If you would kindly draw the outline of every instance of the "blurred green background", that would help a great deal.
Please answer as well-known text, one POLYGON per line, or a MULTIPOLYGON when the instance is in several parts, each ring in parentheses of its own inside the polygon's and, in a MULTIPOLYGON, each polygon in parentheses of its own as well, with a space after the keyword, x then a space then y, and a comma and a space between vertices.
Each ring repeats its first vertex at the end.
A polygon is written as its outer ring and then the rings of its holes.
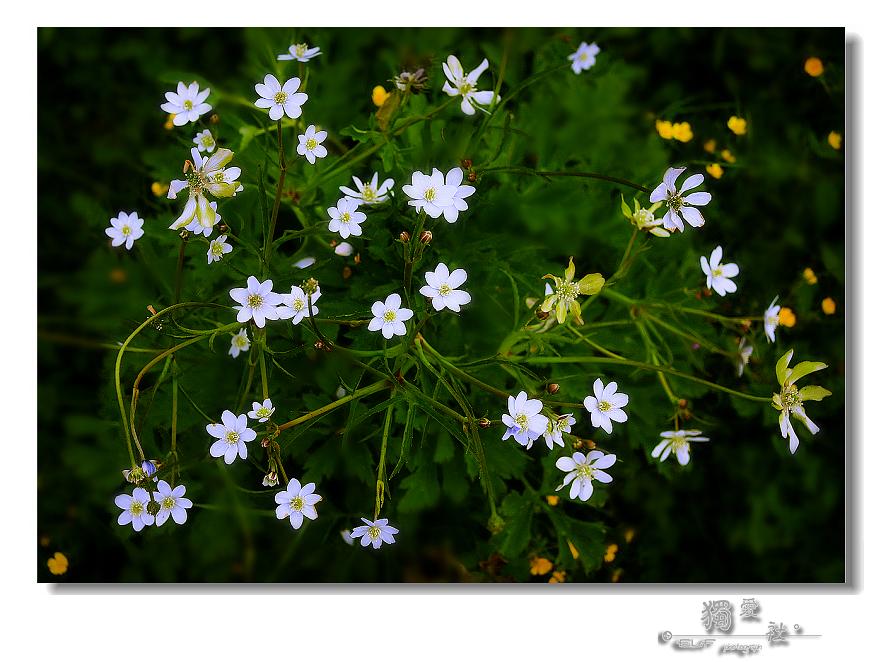
MULTIPOLYGON (((844 290, 844 147, 834 150, 826 136, 844 127, 844 29, 391 29, 157 30, 47 29, 39 30, 39 301, 38 578, 44 582, 191 581, 348 582, 549 580, 529 573, 530 557, 547 557, 574 582, 843 582, 845 569, 844 290), (587 506, 562 500, 555 508, 528 501, 526 483, 549 495, 560 478, 542 441, 528 453, 501 442, 499 428, 482 431, 507 531, 491 537, 485 496, 459 445, 439 425, 417 434, 408 467, 394 479, 385 513, 401 531, 397 544, 375 551, 346 546, 338 533, 371 513, 381 414, 341 431, 386 395, 321 420, 285 448, 289 474, 318 482, 320 519, 298 532, 273 517, 272 491, 262 491, 260 471, 244 462, 225 467, 208 458, 204 421, 183 400, 179 436, 187 496, 214 509, 193 508, 188 524, 134 532, 117 526, 113 496, 130 489, 119 473, 128 463, 112 384, 113 345, 169 299, 179 240, 168 228, 180 205, 151 193, 151 184, 177 177, 197 127, 164 128, 163 93, 182 80, 210 85, 220 123, 211 130, 236 153, 247 190, 220 208, 246 234, 260 232, 255 167, 265 162, 273 143, 257 138, 243 151, 241 127, 266 124, 265 114, 234 104, 234 94, 253 101, 253 86, 268 70, 297 75, 296 62, 279 69, 274 56, 299 40, 320 46, 323 54, 309 64, 308 118, 330 131, 332 155, 355 144, 350 127, 376 127, 370 91, 402 70, 425 67, 430 85, 411 112, 443 103, 441 61, 454 52, 470 71, 486 56, 491 66, 480 82, 488 89, 506 61, 502 98, 531 75, 563 63, 581 40, 600 44, 596 66, 577 77, 566 67, 519 93, 477 145, 465 146, 481 117, 467 118, 453 105, 352 171, 321 186, 302 205, 314 223, 353 175, 392 175, 398 191, 412 170, 453 166, 458 161, 606 173, 654 187, 669 164, 686 164, 696 173, 717 162, 725 173, 704 183, 713 196, 703 228, 651 245, 619 288, 630 296, 678 297, 703 285, 697 258, 720 244, 741 269, 737 294, 711 300, 720 314, 760 316, 776 294, 798 317, 770 347, 756 328, 754 364, 738 382, 730 362, 670 338, 677 367, 753 393, 771 394, 775 358, 793 346, 797 357, 830 364, 817 380, 834 394, 807 410, 822 430, 814 439, 799 427, 802 446, 792 457, 779 435, 774 411, 675 381, 711 442, 694 451, 689 467, 659 466, 647 455, 671 422, 664 395, 654 375, 586 366, 531 367, 538 379, 559 382, 563 400, 580 401, 597 375, 616 380, 631 397, 630 421, 609 436, 593 430, 583 409, 574 432, 618 453, 614 483, 587 506), (111 248, 102 230, 119 210, 138 210, 147 230, 132 252, 111 248), (563 513, 568 521, 590 523, 589 563, 575 564, 554 532, 563 513), (690 123, 692 140, 664 140, 655 129, 657 119, 690 123), (52 576, 45 563, 58 550, 71 560, 66 575, 52 576), (748 132, 737 137, 725 125, 732 114, 747 119, 748 132), (823 76, 809 77, 803 66, 812 55, 823 60, 823 76), (820 310, 825 296, 838 303, 833 316, 820 310), (607 544, 619 546, 613 561, 601 559, 607 544), (818 278, 813 286, 801 274, 809 266, 818 278)), ((572 254, 579 272, 613 273, 631 231, 620 213, 620 196, 634 191, 594 180, 546 179, 486 173, 458 224, 437 226, 428 260, 467 267, 474 301, 467 311, 429 324, 425 334, 445 354, 473 359, 491 355, 512 327, 512 281, 522 323, 529 315, 523 299, 542 296, 542 274, 559 273, 572 254)), ((311 274, 322 282, 322 314, 366 313, 371 303, 401 284, 394 244, 407 213, 400 194, 390 211, 368 216, 358 264, 332 255, 325 237, 285 245, 276 291, 305 277, 291 263, 307 254, 320 258, 311 274)), ((278 331, 293 351, 283 365, 300 379, 272 393, 289 419, 332 400, 341 380, 350 386, 360 375, 334 355, 315 353, 306 335, 278 331)), ((189 394, 212 416, 231 406, 245 364, 228 358, 226 338, 191 353, 182 381, 189 394)), ((225 293, 245 280, 228 266, 207 269, 203 250, 191 252, 183 298, 229 302, 225 293)), ((167 448, 170 394, 161 388, 142 426, 149 457, 160 458, 167 448)), ((643 360, 635 330, 595 338, 617 352, 643 360)), ((498 419, 503 401, 472 391, 475 413, 498 419)), ((627 317, 621 306, 599 298, 585 319, 627 317)), ((516 393, 519 376, 487 368, 480 378, 516 393)), ((366 348, 382 346, 362 329, 335 340, 366 348)), ((707 324, 699 330, 733 351, 737 338, 707 324)), ((278 221, 280 229, 299 227, 287 200, 278 221)), ((144 357, 128 355, 125 376, 128 386, 144 357)), ((169 346, 158 331, 142 343, 169 346)), ((402 429, 406 408, 397 409, 394 430, 402 429)), ((292 191, 306 177, 292 168, 292 191)))

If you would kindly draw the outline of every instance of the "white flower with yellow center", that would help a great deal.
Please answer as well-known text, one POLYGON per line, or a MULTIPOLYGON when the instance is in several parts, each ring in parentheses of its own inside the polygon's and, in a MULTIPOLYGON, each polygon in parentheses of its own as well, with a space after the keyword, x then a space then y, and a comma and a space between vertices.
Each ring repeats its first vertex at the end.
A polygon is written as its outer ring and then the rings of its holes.
POLYGON ((587 44, 586 42, 581 42, 575 53, 568 55, 568 59, 572 61, 571 67, 575 74, 580 74, 582 71, 590 69, 596 62, 596 55, 601 51, 596 43, 587 44))
POLYGON ((513 437, 518 444, 525 446, 527 450, 531 448, 533 442, 545 433, 549 422, 547 417, 541 414, 544 405, 537 399, 529 399, 525 391, 520 391, 516 397, 508 396, 508 404, 509 412, 502 414, 501 419, 507 428, 502 440, 513 437))
POLYGON ((237 321, 243 323, 252 319, 257 327, 264 328, 266 320, 278 320, 277 306, 283 302, 279 294, 272 292, 273 281, 269 279, 261 283, 255 276, 248 276, 246 288, 234 288, 230 290, 230 297, 240 305, 232 307, 237 311, 237 321))
POLYGON ((191 149, 192 162, 187 161, 184 167, 185 180, 174 180, 170 183, 167 198, 176 199, 178 193, 184 189, 189 189, 189 197, 181 214, 168 228, 175 230, 186 227, 195 220, 204 228, 213 228, 217 221, 216 205, 212 206, 205 195, 209 193, 216 197, 232 197, 243 187, 236 181, 241 172, 240 167, 224 168, 232 159, 235 154, 226 148, 220 148, 205 160, 196 147, 191 149))
POLYGON ((558 469, 566 473, 562 484, 556 488, 556 492, 571 483, 569 494, 570 499, 578 499, 582 501, 587 501, 593 493, 592 480, 607 484, 613 481, 612 477, 604 471, 613 465, 616 461, 616 454, 606 454, 597 450, 592 450, 586 456, 580 452, 575 452, 572 457, 560 457, 555 464, 558 469))
POLYGON ((209 129, 206 129, 196 134, 193 141, 200 153, 203 152, 212 153, 216 147, 216 142, 209 129))
POLYGON ((245 352, 249 350, 250 346, 250 341, 247 335, 247 331, 243 328, 237 333, 232 336, 229 353, 233 358, 237 358, 241 352, 245 352))
POLYGON ((358 201, 348 198, 342 198, 337 201, 336 206, 327 209, 330 219, 328 226, 328 230, 339 233, 343 239, 353 236, 362 236, 362 230, 360 226, 367 218, 365 213, 358 211, 358 201))
POLYGON ((446 308, 455 312, 460 312, 460 307, 471 302, 471 295, 463 290, 456 290, 467 280, 467 274, 464 269, 456 269, 452 273, 444 263, 439 263, 433 272, 425 272, 425 278, 427 285, 420 288, 419 293, 431 299, 432 305, 437 312, 446 308))
POLYGON ((118 215, 110 220, 110 226, 105 229, 105 234, 112 239, 111 245, 116 247, 124 244, 127 250, 131 250, 133 246, 134 241, 144 235, 143 225, 145 220, 139 218, 137 212, 127 213, 121 211, 118 215))
POLYGON ((114 503, 123 511, 119 515, 117 520, 118 524, 124 526, 130 524, 137 533, 147 526, 153 525, 155 520, 154 516, 148 512, 147 508, 150 501, 150 495, 144 488, 138 487, 133 490, 132 495, 124 494, 116 496, 114 503))
POLYGON ((173 488, 164 480, 160 480, 156 486, 157 490, 153 492, 153 498, 160 508, 155 517, 155 523, 157 527, 161 526, 171 517, 175 523, 181 525, 187 521, 187 509, 193 507, 193 502, 184 496, 187 488, 183 485, 179 485, 173 488))
POLYGON ((701 431, 697 430, 677 430, 675 431, 667 431, 660 433, 662 439, 660 443, 656 445, 650 455, 654 458, 660 457, 660 462, 664 462, 671 453, 675 454, 679 464, 683 466, 688 464, 690 460, 690 455, 691 443, 698 442, 708 442, 709 438, 701 435, 701 431))
POLYGON ((713 289, 721 296, 735 292, 737 288, 736 284, 731 279, 739 274, 739 267, 733 263, 722 264, 721 261, 723 251, 721 246, 717 246, 712 252, 709 260, 703 256, 700 257, 700 262, 701 268, 706 276, 706 286, 713 289))
POLYGON ((475 193, 476 187, 469 185, 463 185, 464 173, 460 167, 455 167, 446 173, 444 182, 446 186, 453 189, 451 203, 443 208, 444 219, 449 223, 453 223, 457 220, 459 213, 468 209, 468 205, 465 199, 475 193))
POLYGON ((299 143, 296 149, 298 154, 305 157, 310 164, 314 164, 317 158, 323 158, 327 156, 328 152, 326 148, 321 144, 327 137, 327 131, 316 131, 315 125, 309 125, 306 129, 304 133, 298 136, 299 143))
POLYGON ((779 393, 774 394, 772 398, 772 404, 774 408, 780 411, 779 420, 781 436, 789 440, 789 450, 793 455, 798 447, 799 441, 791 421, 791 416, 799 420, 807 427, 810 433, 814 436, 820 429, 807 415, 804 408, 804 401, 819 401, 832 394, 826 389, 816 385, 806 386, 799 389, 795 384, 801 378, 811 373, 827 368, 826 364, 819 362, 803 361, 792 368, 788 368, 794 351, 790 350, 778 360, 775 368, 777 378, 781 388, 779 393))
POLYGON ((492 90, 482 91, 477 90, 477 82, 480 75, 488 68, 489 64, 486 58, 471 72, 466 73, 456 56, 450 55, 442 65, 443 70, 447 80, 444 84, 442 90, 450 96, 462 96, 461 111, 467 115, 474 115, 477 108, 491 105, 499 100, 492 90))
POLYGON ((564 447, 564 442, 562 434, 571 432, 571 426, 576 423, 575 418, 570 413, 548 418, 548 423, 545 431, 543 435, 546 443, 549 449, 553 449, 554 444, 564 447))
POLYGON ((262 403, 258 402, 252 402, 252 409, 248 413, 248 417, 262 423, 268 422, 275 410, 273 405, 271 399, 267 398, 262 403))
POLYGON ((276 517, 280 519, 289 518, 292 527, 296 530, 300 528, 305 518, 316 520, 318 516, 315 506, 323 498, 314 492, 316 484, 310 483, 302 486, 297 479, 292 478, 285 489, 275 494, 276 510, 276 517))
POLYGON ((212 106, 204 102, 210 94, 210 87, 200 91, 198 83, 194 82, 188 86, 179 81, 176 92, 165 92, 166 101, 159 107, 164 111, 174 115, 172 122, 175 126, 182 126, 190 122, 196 122, 200 116, 211 110, 212 106))
POLYGON ((701 212, 693 206, 703 206, 711 202, 711 194, 704 192, 697 192, 684 196, 686 192, 702 184, 704 180, 703 174, 694 174, 685 179, 680 190, 676 188, 676 180, 687 168, 674 168, 670 167, 665 173, 660 184, 650 193, 650 203, 664 202, 668 208, 663 218, 663 227, 670 231, 677 229, 684 232, 683 218, 693 227, 701 227, 705 222, 701 212))
POLYGON ((394 185, 394 180, 390 178, 386 179, 379 185, 378 175, 375 171, 370 181, 365 183, 357 177, 353 176, 353 180, 356 188, 355 190, 345 186, 340 186, 339 189, 345 196, 362 204, 371 205, 387 201, 391 190, 394 185))
POLYGON ((279 120, 285 115, 292 119, 299 118, 302 114, 302 107, 308 99, 308 94, 301 92, 297 92, 301 82, 299 78, 295 77, 288 80, 282 85, 274 75, 266 74, 263 83, 255 84, 255 90, 260 97, 254 103, 258 108, 269 109, 269 118, 275 121, 279 120))
POLYGON ((294 44, 289 47, 288 52, 277 56, 277 60, 282 61, 286 61, 295 60, 301 62, 307 62, 313 58, 321 54, 320 47, 315 47, 309 48, 307 43, 302 43, 300 44, 294 44))
POLYGON ((411 183, 403 185, 402 190, 410 198, 408 205, 413 206, 417 212, 424 211, 430 217, 435 219, 441 216, 446 208, 453 206, 453 199, 457 191, 456 187, 446 185, 443 173, 435 167, 431 175, 426 175, 419 171, 414 172, 411 177, 411 183))
POLYGON ((394 535, 400 533, 398 529, 388 524, 388 519, 383 518, 372 521, 366 519, 362 517, 361 521, 366 524, 353 528, 351 535, 351 539, 360 539, 360 543, 363 548, 372 545, 373 549, 378 549, 383 543, 390 544, 394 544, 395 540, 394 535))
POLYGON ((227 235, 220 235, 217 239, 210 241, 208 252, 207 251, 208 264, 222 259, 224 255, 229 253, 233 250, 231 244, 226 243, 227 235))
POLYGON ((391 293, 384 302, 378 301, 372 305, 371 310, 373 317, 368 325, 368 331, 381 331, 384 338, 389 339, 396 335, 401 336, 406 335, 406 327, 404 323, 413 317, 413 311, 407 308, 401 308, 401 297, 396 293, 391 293))
POLYGON ((220 423, 207 424, 206 429, 209 434, 217 439, 210 447, 209 452, 212 457, 218 458, 223 457, 226 464, 231 464, 236 458, 247 459, 247 450, 245 443, 253 441, 256 437, 256 432, 248 427, 246 414, 237 415, 226 409, 222 414, 220 423))
POLYGON ((779 313, 782 307, 777 302, 779 297, 775 296, 768 309, 764 312, 763 321, 764 331, 767 339, 771 342, 775 342, 775 338, 776 330, 779 325, 779 313))
POLYGON ((311 308, 313 316, 319 312, 319 310, 315 303, 321 296, 320 286, 316 286, 314 292, 309 296, 300 286, 292 286, 290 294, 281 295, 282 299, 282 303, 278 308, 278 315, 279 319, 284 320, 290 319, 293 325, 299 324, 305 317, 309 317, 309 297, 311 297, 311 308))
POLYGON ((620 423, 627 421, 627 414, 621 409, 629 403, 629 395, 617 392, 617 383, 613 381, 604 386, 602 380, 597 378, 593 384, 594 396, 587 396, 583 402, 584 406, 591 415, 591 422, 594 427, 601 428, 608 433, 612 433, 612 421, 620 423))

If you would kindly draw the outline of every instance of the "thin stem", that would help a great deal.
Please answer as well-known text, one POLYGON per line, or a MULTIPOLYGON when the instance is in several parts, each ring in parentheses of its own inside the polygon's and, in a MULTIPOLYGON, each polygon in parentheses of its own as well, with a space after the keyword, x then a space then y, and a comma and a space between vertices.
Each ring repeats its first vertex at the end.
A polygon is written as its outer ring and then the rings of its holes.
POLYGON ((265 273, 268 269, 272 245, 272 239, 274 235, 287 168, 283 141, 282 124, 280 119, 277 124, 277 139, 279 151, 279 177, 269 227, 264 242, 263 269, 265 273))
POLYGON ((385 461, 391 422, 394 409, 394 405, 390 405, 387 410, 384 423, 379 461, 377 470, 376 493, 374 517, 374 522, 378 517, 382 506, 384 502, 385 492, 385 479, 386 475, 385 468, 385 461))
POLYGON ((392 387, 390 382, 383 380, 363 388, 357 390, 350 394, 313 411, 278 426, 278 431, 283 431, 315 418, 323 415, 351 401, 392 387))
POLYGON ((545 177, 569 177, 593 179, 600 180, 623 185, 640 191, 646 193, 650 193, 650 189, 631 181, 625 179, 592 172, 582 171, 540 171, 525 167, 505 166, 496 166, 479 170, 480 175, 491 173, 506 173, 538 176, 545 177))
POLYGON ((185 255, 185 251, 188 240, 186 235, 181 237, 181 241, 176 269, 174 293, 174 304, 178 304, 180 300, 181 289, 182 285, 183 269, 185 255))
POLYGON ((443 364, 444 368, 448 370, 455 375, 473 384, 483 390, 501 397, 506 398, 510 395, 506 392, 483 382, 475 377, 460 369, 451 363, 442 355, 432 347, 428 343, 421 334, 416 337, 416 342, 421 344, 427 351, 438 359, 443 364))

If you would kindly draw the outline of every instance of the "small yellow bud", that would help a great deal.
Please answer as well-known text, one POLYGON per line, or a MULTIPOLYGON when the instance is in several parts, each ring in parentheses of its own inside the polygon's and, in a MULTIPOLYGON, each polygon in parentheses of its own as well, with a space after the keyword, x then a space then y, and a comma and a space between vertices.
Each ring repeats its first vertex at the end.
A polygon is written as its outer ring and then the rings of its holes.
POLYGON ((822 300, 821 305, 823 312, 827 315, 833 315, 836 310, 836 303, 831 297, 827 297, 822 300))
POLYGON ((68 569, 69 564, 68 560, 64 554, 60 552, 56 552, 54 556, 47 561, 47 565, 50 571, 54 575, 63 575, 68 569))
POLYGON ((616 554, 618 550, 618 545, 614 543, 607 546, 606 551, 604 555, 604 561, 608 563, 614 561, 616 554))
POLYGON ((635 535, 635 530, 631 528, 629 528, 625 531, 624 538, 626 543, 631 543, 635 535))
POLYGON ((735 116, 731 116, 728 121, 727 125, 730 130, 736 135, 740 136, 746 134, 747 130, 747 123, 746 119, 735 116))
POLYGON ((693 137, 693 133, 689 123, 687 122, 673 124, 673 138, 681 142, 689 142, 693 137))
POLYGON ((169 189, 169 185, 156 181, 151 184, 151 191, 155 197, 160 197, 167 193, 169 189))
POLYGON ((567 543, 571 554, 572 554, 573 559, 577 560, 579 557, 579 552, 577 549, 570 540, 567 539, 567 543))
POLYGON ((778 317, 780 325, 790 328, 795 326, 797 319, 795 314, 792 309, 787 307, 784 307, 780 309, 778 317))
POLYGON ((545 558, 537 557, 533 557, 530 561, 530 573, 533 575, 544 575, 548 573, 553 569, 553 565, 551 561, 545 558))
POLYGON ((566 571, 555 571, 552 575, 548 582, 551 583, 564 583, 566 578, 566 571))
POLYGON ((822 61, 816 57, 809 57, 805 62, 804 69, 807 74, 813 77, 817 77, 822 75, 824 71, 824 66, 822 61))
POLYGON ((664 120, 656 120, 656 129, 661 138, 669 140, 669 139, 673 138, 673 126, 671 122, 664 120))
POLYGON ((736 157, 728 149, 724 149, 721 153, 721 157, 728 163, 736 163, 736 157))
POLYGON ((806 268, 803 272, 803 277, 806 282, 810 285, 815 285, 817 282, 817 278, 814 272, 811 268, 806 268))
POLYGON ((372 102, 378 107, 382 107, 383 105, 390 95, 382 86, 377 85, 373 88, 372 93, 372 102))
POLYGON ((720 179, 724 172, 721 166, 717 163, 713 163, 706 166, 706 170, 709 175, 716 179, 720 179))
POLYGON ((704 142, 703 149, 709 153, 715 153, 717 144, 715 139, 711 139, 704 142))
POLYGON ((619 582, 620 578, 622 574, 622 569, 618 568, 613 571, 611 578, 611 582, 615 583, 619 582))
POLYGON ((176 114, 169 114, 164 124, 164 128, 167 130, 171 130, 174 126, 173 122, 175 115, 176 114))
POLYGON ((555 495, 549 495, 545 497, 547 502, 550 506, 556 506, 559 502, 559 497, 555 495))
POLYGON ((835 131, 831 131, 829 134, 827 139, 829 144, 833 149, 837 150, 841 149, 842 138, 841 134, 835 131))

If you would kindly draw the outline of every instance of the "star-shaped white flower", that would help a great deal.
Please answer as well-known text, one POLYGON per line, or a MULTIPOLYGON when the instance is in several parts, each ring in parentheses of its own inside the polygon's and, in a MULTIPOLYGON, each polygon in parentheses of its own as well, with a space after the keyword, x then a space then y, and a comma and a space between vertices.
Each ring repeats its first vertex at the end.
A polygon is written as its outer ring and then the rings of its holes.
POLYGON ((247 449, 244 443, 252 441, 256 438, 256 432, 248 427, 246 414, 237 415, 226 409, 222 414, 220 423, 207 424, 206 429, 209 434, 218 439, 211 445, 209 452, 212 457, 218 458, 223 457, 226 464, 231 464, 236 458, 247 459, 247 449))
POLYGON ((556 488, 557 492, 571 483, 569 494, 570 499, 579 499, 586 502, 594 492, 592 483, 594 479, 602 483, 611 483, 613 479, 605 470, 612 466, 617 460, 615 454, 606 454, 597 450, 591 450, 586 456, 580 452, 575 452, 572 457, 560 457, 555 464, 558 469, 566 473, 562 484, 556 488))
POLYGON ((735 292, 737 288, 736 284, 731 279, 739 274, 739 267, 733 263, 721 264, 722 252, 722 247, 718 246, 712 251, 709 261, 703 256, 699 257, 702 270, 706 276, 706 286, 713 289, 721 296, 735 292))
POLYGON ((571 432, 571 427, 576 421, 574 417, 570 413, 548 418, 548 423, 545 431, 543 434, 545 441, 549 449, 553 449, 554 444, 564 447, 564 442, 562 434, 571 432))
POLYGON ((453 207, 454 211, 453 199, 457 191, 456 187, 447 185, 442 172, 435 168, 430 176, 417 171, 412 174, 411 183, 403 185, 402 190, 410 198, 408 205, 415 207, 417 212, 424 210, 428 216, 435 219, 441 216, 446 208, 453 207))
POLYGON ((165 92, 167 101, 160 106, 163 111, 174 115, 172 122, 176 126, 182 126, 190 122, 196 122, 200 116, 211 110, 212 106, 204 102, 210 94, 210 87, 200 91, 198 83, 194 82, 188 86, 179 81, 176 92, 165 92))
POLYGON ((629 395, 617 391, 618 384, 613 381, 604 386, 601 379, 597 378, 593 384, 594 396, 587 396, 583 402, 584 406, 591 415, 591 422, 594 427, 601 428, 608 433, 612 433, 612 421, 620 423, 627 421, 627 414, 621 409, 629 403, 629 395))
POLYGON ((744 335, 740 340, 738 347, 737 372, 738 378, 743 375, 745 367, 748 363, 753 351, 753 347, 747 344, 747 339, 744 335))
POLYGON ((242 328, 238 333, 232 335, 229 353, 233 358, 237 358, 241 352, 245 352, 249 350, 250 346, 250 341, 247 335, 246 329, 242 328))
POLYGON ((183 485, 179 485, 173 488, 164 480, 160 480, 157 485, 157 490, 153 494, 154 501, 158 503, 160 508, 155 517, 155 523, 157 527, 161 526, 171 517, 175 523, 181 525, 187 521, 187 510, 193 506, 193 502, 184 496, 187 488, 183 485))
POLYGON ((654 459, 659 457, 662 463, 671 453, 675 453, 677 459, 680 465, 684 466, 688 464, 690 460, 690 447, 692 442, 708 442, 709 438, 701 435, 701 431, 697 430, 678 430, 674 431, 667 431, 660 433, 662 440, 653 450, 651 455, 654 459))
POLYGON ((274 75, 266 74, 263 83, 255 84, 255 90, 260 97, 254 103, 258 108, 269 109, 269 118, 275 121, 280 119, 285 115, 292 119, 299 118, 302 114, 302 107, 308 99, 308 94, 301 92, 297 92, 301 81, 296 77, 289 79, 282 85, 274 75))
POLYGON ((327 131, 316 131, 315 125, 309 125, 306 129, 304 133, 298 136, 299 143, 296 149, 298 154, 304 156, 310 164, 314 164, 316 159, 326 157, 328 153, 326 148, 321 143, 327 138, 327 131))
POLYGON ((338 232, 343 239, 347 238, 351 236, 362 236, 362 230, 360 226, 367 218, 365 213, 358 211, 359 202, 356 200, 344 197, 338 200, 336 206, 328 208, 327 211, 330 217, 328 228, 331 232, 338 232))
POLYGON ((365 183, 357 177, 353 176, 353 180, 356 188, 355 190, 345 186, 340 186, 339 189, 346 197, 367 205, 377 204, 388 200, 391 190, 394 185, 394 180, 390 178, 385 179, 380 185, 378 181, 379 174, 375 172, 369 182, 365 183))
POLYGON ((278 55, 276 60, 285 61, 295 60, 301 62, 307 62, 313 58, 321 54, 320 47, 315 47, 309 48, 307 43, 303 43, 299 44, 294 44, 289 47, 288 53, 278 55))
POLYGON ((222 259, 224 255, 229 253, 233 250, 230 244, 226 243, 227 235, 220 235, 217 239, 210 241, 208 252, 207 251, 208 264, 222 259))
POLYGON ((498 99, 492 90, 484 91, 477 91, 477 81, 480 75, 488 68, 489 64, 486 58, 472 71, 466 74, 459 60, 453 55, 449 55, 442 67, 447 80, 441 89, 450 96, 462 96, 461 111, 467 115, 474 115, 476 107, 483 106, 488 106, 498 99))
MULTIPOLYGON (((309 301, 306 293, 300 286, 292 286, 290 294, 286 294, 282 295, 282 304, 278 308, 278 317, 282 320, 291 319, 293 325, 299 324, 303 318, 309 316, 309 301)), ((320 286, 316 286, 315 290, 311 295, 311 307, 313 315, 317 314, 319 310, 315 303, 321 296, 320 286)))
POLYGON ((127 250, 131 250, 134 241, 144 235, 143 225, 144 220, 139 218, 137 212, 127 213, 120 211, 118 215, 110 220, 110 226, 105 229, 105 234, 112 239, 111 245, 115 247, 124 244, 127 250))
POLYGON ((246 288, 234 288, 230 290, 230 297, 240 305, 232 307, 237 311, 237 321, 243 323, 253 318, 255 324, 259 327, 264 327, 266 320, 278 320, 277 306, 283 302, 279 294, 272 292, 273 281, 269 279, 261 283, 255 276, 248 276, 246 288))
POLYGON ((323 498, 314 492, 316 484, 310 483, 302 486, 297 479, 291 478, 285 490, 276 493, 275 501, 278 505, 276 509, 276 517, 280 519, 289 518, 292 527, 296 530, 300 528, 303 523, 304 517, 315 521, 318 516, 315 506, 323 498))
POLYGON ((456 290, 467 280, 467 274, 464 269, 456 269, 451 273, 445 263, 439 263, 433 272, 425 272, 425 278, 427 285, 420 288, 419 292, 423 295, 430 298, 432 305, 437 312, 447 308, 455 312, 459 312, 461 306, 471 302, 470 294, 462 290, 456 290))
POLYGON ((248 417, 256 420, 261 423, 267 422, 271 417, 275 410, 275 409, 270 398, 266 398, 262 403, 258 402, 252 402, 252 410, 248 412, 248 417))
POLYGON ((501 418, 507 429, 501 440, 505 440, 513 436, 517 443, 530 449, 533 442, 546 432, 548 424, 548 418, 540 413, 544 405, 537 399, 528 399, 526 391, 520 391, 516 397, 508 396, 508 404, 509 412, 502 414, 501 418))
POLYGON ((777 327, 779 326, 779 313, 782 307, 777 303, 779 296, 775 296, 775 297, 768 308, 764 313, 763 320, 764 332, 769 342, 775 342, 776 340, 775 336, 777 327))
POLYGON ((576 51, 567 58, 572 61, 571 67, 575 74, 580 74, 582 71, 590 69, 596 62, 596 55, 601 51, 596 43, 587 44, 586 42, 581 42, 576 51))
POLYGON ((216 205, 212 206, 206 196, 207 192, 216 197, 231 197, 242 190, 242 185, 236 181, 242 170, 237 167, 225 168, 235 154, 226 148, 220 148, 205 160, 196 147, 191 150, 192 162, 185 167, 185 180, 174 180, 170 183, 167 198, 176 199, 178 193, 184 189, 189 189, 189 197, 181 214, 168 228, 175 230, 186 227, 195 220, 204 228, 212 228, 217 222, 216 205))
POLYGON ((203 152, 212 153, 216 147, 216 142, 209 129, 205 129, 195 135, 193 141, 200 153, 203 152))
POLYGON ((476 190, 474 186, 462 184, 464 176, 463 170, 459 167, 455 167, 446 173, 444 182, 446 186, 454 189, 453 192, 451 202, 448 206, 443 207, 443 214, 445 219, 448 223, 452 223, 456 222, 459 213, 468 209, 468 205, 465 199, 473 194, 476 190))
POLYGON ((407 308, 401 308, 401 297, 396 293, 391 293, 384 302, 378 300, 372 305, 371 310, 374 317, 368 324, 368 331, 381 331, 385 339, 390 339, 395 335, 402 336, 406 335, 406 327, 404 323, 413 317, 413 311, 407 308))
POLYGON ((665 173, 662 181, 650 194, 651 203, 663 202, 668 208, 663 218, 663 224, 664 228, 671 231, 675 229, 684 231, 683 217, 693 227, 701 227, 705 222, 699 210, 692 206, 703 206, 709 203, 711 199, 711 194, 704 192, 697 192, 684 196, 686 192, 702 184, 705 177, 701 174, 695 174, 688 177, 683 183, 681 189, 676 189, 676 180, 687 169, 670 167, 665 173))
POLYGON ((383 543, 391 544, 395 543, 394 535, 399 533, 398 529, 388 524, 388 519, 382 518, 375 521, 370 521, 361 517, 361 521, 366 524, 353 528, 351 535, 351 539, 360 539, 360 543, 363 548, 372 545, 374 549, 378 549, 383 543))
POLYGON ((123 511, 119 515, 117 520, 118 524, 124 526, 130 524, 137 533, 147 526, 153 525, 155 520, 154 516, 147 511, 147 506, 150 501, 150 495, 144 488, 138 487, 133 490, 132 495, 124 494, 116 496, 114 503, 123 511))

